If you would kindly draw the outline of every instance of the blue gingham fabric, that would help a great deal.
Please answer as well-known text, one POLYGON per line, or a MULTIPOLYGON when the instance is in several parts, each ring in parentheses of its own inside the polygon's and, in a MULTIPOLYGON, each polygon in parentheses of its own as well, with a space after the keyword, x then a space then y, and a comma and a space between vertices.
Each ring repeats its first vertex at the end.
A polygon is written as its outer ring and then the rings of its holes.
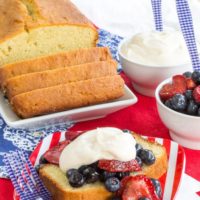
POLYGON ((35 199, 50 200, 51 196, 49 192, 44 185, 39 176, 36 170, 32 165, 28 157, 28 154, 24 152, 26 151, 20 150, 21 151, 17 150, 19 151, 11 152, 4 157, 4 161, 8 172, 15 189, 21 200, 37 200, 35 199))
MULTIPOLYGON (((31 130, 19 129, 15 129, 10 127, 6 125, 0 115, 0 177, 4 177, 5 178, 9 176, 6 172, 4 164, 2 160, 5 153, 6 152, 11 151, 15 151, 21 149, 25 150, 25 152, 30 153, 35 147, 41 139, 54 132, 59 131, 63 131, 69 129, 74 124, 63 124, 43 129, 31 130)), ((116 60, 118 60, 117 49, 118 45, 122 38, 116 35, 110 33, 104 30, 99 29, 99 46, 108 46, 110 49, 113 56, 116 60)), ((121 67, 119 64, 118 69, 118 71, 121 71, 121 67)))
POLYGON ((161 3, 162 5, 162 0, 151 0, 151 1, 153 12, 155 24, 155 29, 158 31, 163 31, 163 27, 162 14, 162 7, 161 3))
POLYGON ((190 57, 191 57, 192 65, 194 70, 200 70, 200 62, 197 48, 195 35, 194 32, 192 15, 189 7, 188 0, 176 0, 176 5, 179 21, 182 32, 188 49, 190 57))

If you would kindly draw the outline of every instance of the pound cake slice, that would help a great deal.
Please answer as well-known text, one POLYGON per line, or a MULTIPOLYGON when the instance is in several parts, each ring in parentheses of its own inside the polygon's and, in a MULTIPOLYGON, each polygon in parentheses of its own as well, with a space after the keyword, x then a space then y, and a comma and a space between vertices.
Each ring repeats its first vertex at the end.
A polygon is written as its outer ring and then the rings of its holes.
POLYGON ((116 75, 112 76, 109 76, 91 79, 59 85, 51 87, 39 89, 17 95, 12 98, 10 102, 14 110, 19 117, 26 118, 45 114, 55 112, 63 111, 68 109, 100 103, 115 99, 123 96, 124 92, 124 82, 120 75, 116 75))
POLYGON ((86 63, 101 61, 104 61, 112 59, 111 53, 107 47, 94 47, 90 48, 86 48, 72 51, 55 54, 49 56, 45 56, 37 58, 30 60, 19 62, 11 64, 5 65, 1 68, 0 69, 0 87, 4 87, 6 81, 10 78, 21 75, 35 72, 39 72, 47 70, 49 70, 71 66, 78 65, 86 63))
POLYGON ((31 73, 19 76, 14 77, 9 79, 6 83, 5 89, 5 93, 9 100, 16 95, 23 93, 24 93, 37 89, 49 87, 67 83, 85 80, 101 77, 108 76, 116 75, 117 73, 117 63, 113 60, 109 60, 107 61, 102 61, 90 63, 63 68, 56 69, 54 70, 50 70, 39 72, 31 73))
MULTIPOLYGON (((42 164, 39 170, 40 177, 47 188, 50 192, 54 200, 105 200, 112 199, 113 194, 107 190, 105 186, 102 182, 98 181, 94 183, 86 184, 78 188, 72 187, 69 183, 69 181, 66 175, 57 165, 51 164, 42 164)), ((151 142, 143 138, 137 134, 132 132, 132 134, 138 144, 142 146, 142 148, 152 151, 155 156, 155 162, 151 165, 147 165, 143 163, 142 169, 140 173, 150 178, 159 179, 167 170, 167 155, 165 147, 164 147, 156 142, 151 142)), ((134 196, 129 196, 129 198, 135 200, 134 196)), ((131 176, 136 176, 136 173, 132 173, 131 176)), ((138 183, 141 187, 144 186, 138 183)), ((153 200, 155 199, 150 199, 153 200)))
POLYGON ((82 48, 95 47, 98 39, 98 33, 96 29, 90 21, 68 0, 0 0, 0 65, 11 63, 18 61, 34 58, 40 56, 45 55, 82 48))

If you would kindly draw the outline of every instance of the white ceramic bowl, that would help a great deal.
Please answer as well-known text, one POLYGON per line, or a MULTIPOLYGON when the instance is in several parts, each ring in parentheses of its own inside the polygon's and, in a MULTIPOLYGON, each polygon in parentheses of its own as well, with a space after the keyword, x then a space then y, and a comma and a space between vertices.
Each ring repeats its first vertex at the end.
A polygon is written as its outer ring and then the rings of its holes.
POLYGON ((129 41, 133 36, 131 37, 123 40, 120 44, 118 49, 119 57, 122 66, 125 73, 130 79, 136 91, 144 95, 154 97, 156 87, 157 87, 159 83, 168 78, 176 74, 181 74, 186 71, 192 71, 192 67, 191 64, 183 64, 175 66, 152 66, 139 64, 129 60, 121 51, 123 45, 129 41))
POLYGON ((191 149, 200 150, 200 117, 197 117, 184 114, 177 112, 169 108, 163 104, 159 96, 159 92, 163 86, 164 84, 169 83, 173 80, 170 78, 166 80, 165 80, 159 84, 157 88, 155 93, 158 111, 161 119, 167 128, 168 127, 171 138, 183 146, 191 149))

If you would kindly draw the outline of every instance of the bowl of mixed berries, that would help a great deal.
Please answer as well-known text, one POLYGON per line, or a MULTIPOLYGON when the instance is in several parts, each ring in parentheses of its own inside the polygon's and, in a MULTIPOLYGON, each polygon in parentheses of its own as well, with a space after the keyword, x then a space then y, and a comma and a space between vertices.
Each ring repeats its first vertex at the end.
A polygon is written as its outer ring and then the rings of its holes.
POLYGON ((157 88, 155 93, 158 111, 161 119, 165 125, 169 128, 169 132, 172 139, 176 141, 182 145, 189 148, 194 149, 200 150, 200 71, 195 71, 193 72, 186 72, 182 74, 176 75, 160 83, 157 88))

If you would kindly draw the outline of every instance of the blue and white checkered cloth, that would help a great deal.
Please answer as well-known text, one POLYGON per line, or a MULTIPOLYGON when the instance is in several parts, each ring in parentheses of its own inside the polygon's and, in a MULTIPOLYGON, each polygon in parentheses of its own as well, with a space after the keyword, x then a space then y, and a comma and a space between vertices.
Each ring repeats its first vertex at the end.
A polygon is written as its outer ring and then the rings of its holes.
POLYGON ((200 62, 197 48, 195 36, 194 32, 192 15, 190 10, 189 5, 187 0, 176 0, 176 5, 179 21, 180 25, 185 41, 191 58, 192 64, 194 70, 200 70, 200 62))
POLYGON ((163 31, 163 27, 162 14, 162 7, 161 3, 162 5, 162 0, 151 0, 151 1, 153 12, 155 24, 155 29, 158 31, 163 31))

